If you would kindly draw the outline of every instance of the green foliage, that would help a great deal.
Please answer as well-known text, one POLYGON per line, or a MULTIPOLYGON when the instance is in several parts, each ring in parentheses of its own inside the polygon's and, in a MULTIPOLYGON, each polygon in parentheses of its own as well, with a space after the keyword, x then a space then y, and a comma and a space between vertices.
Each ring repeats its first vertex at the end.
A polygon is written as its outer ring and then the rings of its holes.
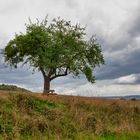
POLYGON ((71 25, 71 22, 59 18, 55 19, 49 24, 48 23, 47 18, 41 22, 37 21, 37 23, 32 23, 26 24, 26 33, 16 34, 14 39, 10 40, 6 46, 4 52, 5 57, 5 61, 9 62, 10 65, 16 68, 18 63, 22 62, 24 64, 28 63, 36 69, 40 71, 52 80, 60 76, 65 76, 71 73, 75 76, 82 74, 86 76, 87 80, 93 83, 94 81, 94 77, 92 72, 96 66, 104 63, 103 55, 102 55, 100 46, 97 42, 95 36, 91 37, 89 41, 85 41, 85 28, 82 28, 79 24, 71 25))

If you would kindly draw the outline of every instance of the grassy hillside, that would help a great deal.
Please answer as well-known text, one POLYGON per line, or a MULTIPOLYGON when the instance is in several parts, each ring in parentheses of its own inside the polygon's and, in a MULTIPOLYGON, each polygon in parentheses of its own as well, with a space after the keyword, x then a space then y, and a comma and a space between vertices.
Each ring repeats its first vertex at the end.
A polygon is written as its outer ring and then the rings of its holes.
POLYGON ((83 97, 63 96, 42 96, 38 94, 10 92, 11 93, 1 92, 0 95, 0 140, 140 140, 140 101, 134 101, 112 100, 83 97))
POLYGON ((1 84, 0 87, 0 91, 13 91, 26 92, 32 92, 28 90, 23 88, 18 87, 14 85, 9 85, 1 84))

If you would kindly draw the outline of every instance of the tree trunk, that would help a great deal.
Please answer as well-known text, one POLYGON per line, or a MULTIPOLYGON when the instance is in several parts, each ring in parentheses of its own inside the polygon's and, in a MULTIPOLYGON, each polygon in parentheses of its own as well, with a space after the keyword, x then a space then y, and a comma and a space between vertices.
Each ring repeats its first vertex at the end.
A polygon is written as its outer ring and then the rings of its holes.
POLYGON ((43 93, 45 94, 46 93, 47 95, 48 91, 49 89, 50 91, 50 78, 49 78, 46 76, 44 76, 44 89, 43 93))
POLYGON ((50 81, 51 81, 49 77, 45 74, 45 71, 41 68, 39 69, 41 70, 44 80, 44 89, 43 94, 47 94, 48 92, 49 89, 50 91, 50 81))

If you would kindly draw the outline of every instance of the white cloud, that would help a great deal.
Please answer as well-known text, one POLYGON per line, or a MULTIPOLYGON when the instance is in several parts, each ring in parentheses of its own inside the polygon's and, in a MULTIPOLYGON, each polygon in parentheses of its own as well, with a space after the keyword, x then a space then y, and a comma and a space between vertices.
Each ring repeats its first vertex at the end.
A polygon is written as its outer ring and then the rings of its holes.
POLYGON ((125 76, 115 79, 116 82, 120 84, 134 84, 138 79, 136 75, 134 74, 129 75, 125 76))
POLYGON ((123 85, 119 84, 111 83, 113 81, 107 80, 109 81, 104 81, 105 83, 98 81, 96 84, 92 85, 88 83, 84 85, 79 86, 76 88, 70 89, 66 88, 62 93, 63 94, 78 95, 87 96, 92 96, 90 97, 95 96, 117 96, 134 95, 139 95, 140 91, 140 85, 133 85, 127 84, 123 85))

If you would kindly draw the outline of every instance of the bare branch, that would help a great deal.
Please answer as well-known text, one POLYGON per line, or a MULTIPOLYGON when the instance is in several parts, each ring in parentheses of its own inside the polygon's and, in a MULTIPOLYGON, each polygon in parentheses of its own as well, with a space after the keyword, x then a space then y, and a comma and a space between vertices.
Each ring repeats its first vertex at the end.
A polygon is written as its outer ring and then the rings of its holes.
POLYGON ((67 67, 64 73, 65 74, 58 74, 50 78, 50 80, 52 80, 58 77, 60 77, 68 75, 68 67, 67 67))

